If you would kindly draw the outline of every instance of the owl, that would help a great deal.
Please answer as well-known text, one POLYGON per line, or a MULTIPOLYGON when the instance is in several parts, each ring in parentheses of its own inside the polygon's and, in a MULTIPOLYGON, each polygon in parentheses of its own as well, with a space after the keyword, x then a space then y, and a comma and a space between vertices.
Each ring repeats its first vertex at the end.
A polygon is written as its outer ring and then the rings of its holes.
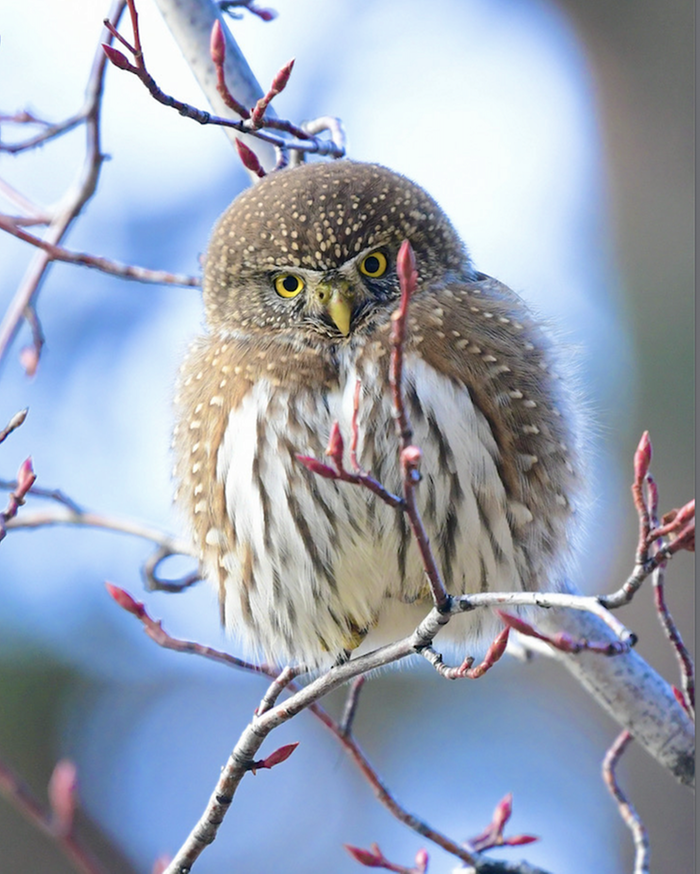
MULTIPOLYGON (((360 381, 357 452, 360 464, 391 491, 402 492, 389 379, 391 317, 400 294, 395 261, 403 239, 411 241, 419 282, 411 303, 405 350, 404 393, 416 443, 424 452, 418 504, 449 593, 558 589, 565 571, 580 477, 572 444, 570 404, 553 368, 550 340, 520 298, 505 285, 475 269, 463 242, 438 204, 418 185, 382 166, 342 160, 276 171, 236 198, 216 224, 206 255, 203 284, 206 330, 194 342, 180 371, 175 434, 177 497, 191 527, 203 574, 216 587, 223 621, 251 657, 318 668, 409 634, 431 609, 430 590, 405 516, 362 488, 318 477, 298 462, 298 454, 322 458, 334 421, 349 436, 356 382, 360 381)), ((456 616, 439 634, 435 645, 472 652, 498 628, 487 610, 456 616)))

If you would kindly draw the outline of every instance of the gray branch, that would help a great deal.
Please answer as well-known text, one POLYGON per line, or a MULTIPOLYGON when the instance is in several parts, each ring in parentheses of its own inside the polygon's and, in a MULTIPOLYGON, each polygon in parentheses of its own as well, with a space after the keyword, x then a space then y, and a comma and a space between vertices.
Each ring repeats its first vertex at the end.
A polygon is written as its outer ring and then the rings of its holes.
MULTIPOLYGON (((563 664, 619 725, 629 730, 640 744, 684 785, 694 786, 695 735, 693 723, 675 699, 670 685, 643 659, 633 650, 628 653, 607 658, 595 653, 582 652, 574 655, 552 650, 552 654, 563 664)), ((574 638, 601 641, 613 639, 608 625, 598 616, 576 610, 550 609, 538 614, 536 620, 537 627, 549 633, 565 631, 574 638)))
MULTIPOLYGON (((239 47, 230 32, 216 4, 208 0, 154 0, 189 66, 194 74, 204 94, 217 115, 230 116, 231 112, 217 91, 216 75, 209 48, 211 31, 215 21, 219 18, 226 41, 225 73, 228 87, 233 96, 246 107, 252 107, 265 93, 257 81, 239 47)), ((265 170, 270 170, 275 166, 276 157, 274 148, 256 138, 224 129, 227 136, 233 141, 240 139, 255 152, 265 170)), ((265 114, 274 117, 274 109, 270 106, 265 114)))

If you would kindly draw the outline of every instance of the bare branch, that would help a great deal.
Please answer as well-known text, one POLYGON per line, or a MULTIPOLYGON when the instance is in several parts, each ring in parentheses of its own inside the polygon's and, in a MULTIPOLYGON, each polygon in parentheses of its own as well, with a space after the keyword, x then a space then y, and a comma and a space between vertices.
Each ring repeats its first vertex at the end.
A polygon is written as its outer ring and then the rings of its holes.
POLYGON ((0 513, 0 542, 5 537, 9 526, 16 518, 19 508, 24 505, 26 496, 29 491, 36 480, 36 476, 33 470, 31 458, 27 458, 22 464, 19 469, 16 487, 10 492, 6 509, 0 513))
MULTIPOLYGON (((18 412, 13 416, 8 423, 0 432, 0 444, 15 430, 22 425, 26 418, 29 409, 25 409, 18 412)), ((12 487, 15 488, 18 483, 14 483, 12 487)))
POLYGON ((64 525, 98 528, 135 536, 148 540, 169 550, 171 555, 179 554, 197 557, 189 544, 172 536, 161 530, 129 518, 124 518, 75 509, 67 506, 40 511, 25 512, 20 517, 9 519, 6 526, 7 531, 64 525))
POLYGON ((505 837, 503 832, 512 815, 513 795, 509 793, 500 800, 495 809, 492 820, 483 832, 467 841, 468 846, 476 852, 482 852, 488 849, 504 846, 524 846, 540 839, 534 836, 521 834, 509 837, 505 837))
MULTIPOLYGON (((132 64, 123 53, 109 45, 105 45, 104 50, 111 63, 120 69, 135 75, 156 101, 203 125, 212 124, 231 129, 269 144, 278 150, 285 151, 293 149, 297 152, 304 152, 337 158, 344 156, 344 150, 338 148, 333 139, 323 139, 303 133, 304 138, 291 141, 265 130, 269 126, 264 115, 272 98, 282 90, 291 71, 291 65, 287 64, 275 78, 269 92, 259 96, 250 112, 245 108, 245 104, 235 98, 228 86, 222 71, 226 53, 225 42, 219 35, 224 33, 225 26, 220 19, 214 19, 210 28, 210 48, 214 49, 213 62, 217 68, 217 91, 226 106, 244 117, 238 120, 217 116, 179 100, 164 92, 147 69, 141 45, 135 4, 135 0, 126 0, 131 15, 134 40, 133 47, 121 36, 117 37, 125 48, 134 56, 132 64)), ((112 35, 117 36, 115 28, 111 28, 112 35)), ((286 131, 292 126, 287 123, 286 131)), ((264 171, 261 163, 259 169, 264 171)))
POLYGON ((58 763, 51 780, 51 789, 52 809, 48 810, 38 802, 28 787, 4 762, 0 761, 0 791, 12 805, 19 812, 40 831, 52 840, 78 874, 106 874, 105 870, 77 838, 72 827, 72 817, 68 808, 75 805, 74 790, 69 787, 65 778, 69 776, 64 763, 58 763), (60 768, 64 773, 56 773, 60 768))
POLYGON ((681 686, 686 707, 689 715, 694 716, 695 707, 694 686, 694 664, 689 652, 682 639, 681 635, 665 601, 664 585, 665 571, 664 567, 659 567, 652 576, 656 611, 663 629, 672 646, 678 662, 681 676, 681 686))
POLYGON ((649 874, 650 868, 650 852, 648 835, 639 815, 628 800, 618 784, 615 771, 620 758, 633 737, 626 729, 617 738, 606 754, 602 767, 603 778, 610 792, 617 803, 620 814, 626 824, 632 833, 635 849, 635 861, 634 874, 649 874))
MULTIPOLYGON (((100 142, 100 116, 106 58, 100 46, 95 56, 87 87, 84 116, 87 140, 85 157, 79 179, 66 195, 46 231, 44 242, 53 246, 58 245, 76 218, 95 191, 103 158, 100 142)), ((0 325, 0 362, 5 358, 22 322, 35 308, 35 300, 52 259, 48 252, 42 250, 36 253, 0 325)), ((125 0, 115 0, 109 18, 115 27, 125 7, 125 0)), ((101 40, 109 43, 112 37, 106 29, 101 40)), ((35 355, 37 362, 41 350, 35 339, 35 355)))
POLYGON ((117 604, 140 620, 147 635, 161 647, 178 652, 197 655, 218 663, 256 673, 260 673, 276 678, 276 671, 265 666, 260 666, 247 662, 236 657, 195 642, 183 640, 171 637, 162 627, 162 623, 151 618, 147 612, 143 603, 136 600, 124 590, 108 582, 106 586, 108 592, 117 604))
POLYGON ((474 661, 473 657, 468 656, 459 667, 450 667, 445 665, 441 655, 430 646, 424 648, 421 653, 442 677, 449 680, 460 679, 479 679, 498 662, 505 652, 508 640, 510 628, 504 628, 490 645, 484 658, 478 666, 472 667, 474 661))
POLYGON ((190 287, 197 287, 201 284, 199 278, 186 275, 154 270, 133 265, 128 265, 99 256, 69 251, 24 231, 15 218, 0 214, 0 229, 42 250, 50 256, 49 260, 77 264, 96 269, 108 274, 144 283, 176 285, 190 287))
POLYGON ((366 681, 366 676, 360 676, 352 683, 348 692, 341 719, 338 725, 338 732, 344 737, 350 737, 354 721, 358 706, 360 693, 366 681))

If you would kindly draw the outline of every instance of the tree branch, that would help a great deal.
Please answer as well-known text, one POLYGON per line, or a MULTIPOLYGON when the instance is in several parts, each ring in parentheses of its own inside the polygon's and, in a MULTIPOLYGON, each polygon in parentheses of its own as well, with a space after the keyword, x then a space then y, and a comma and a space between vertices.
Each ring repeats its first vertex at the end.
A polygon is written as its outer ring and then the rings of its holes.
POLYGON ((92 268, 114 276, 144 283, 176 285, 190 287, 198 287, 201 283, 199 278, 182 274, 175 274, 165 271, 159 271, 132 265, 128 265, 99 256, 70 251, 24 231, 17 219, 0 214, 0 229, 40 249, 50 256, 50 260, 76 264, 92 268))
MULTIPOLYGON (((84 206, 92 196, 96 188, 103 158, 100 142, 100 116, 106 59, 100 44, 95 55, 87 87, 83 113, 86 131, 86 154, 78 180, 66 194, 46 230, 43 242, 57 247, 84 206)), ((4 360, 23 320, 34 311, 36 299, 43 280, 53 258, 47 251, 41 250, 35 254, 0 325, 0 363, 4 360)), ((124 10, 126 0, 114 0, 108 19, 116 26, 124 10)), ((35 329, 33 362, 35 367, 41 353, 41 338, 35 329)), ((112 38, 105 28, 100 42, 110 43, 112 38)))

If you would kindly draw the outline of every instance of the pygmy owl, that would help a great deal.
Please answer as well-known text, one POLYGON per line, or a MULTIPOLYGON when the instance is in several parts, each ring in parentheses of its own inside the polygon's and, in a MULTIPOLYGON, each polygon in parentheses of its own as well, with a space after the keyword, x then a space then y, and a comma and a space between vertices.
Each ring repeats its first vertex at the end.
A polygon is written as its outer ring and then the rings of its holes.
MULTIPOLYGON (((390 327, 399 292, 395 257, 404 238, 415 251, 419 285, 411 303, 405 354, 405 396, 416 443, 423 451, 419 506, 449 593, 553 589, 562 581, 578 480, 566 399, 552 367, 551 344, 522 301, 510 289, 474 268, 464 245, 438 204, 417 185, 384 167, 344 160, 276 171, 236 198, 216 225, 206 257, 203 288, 207 329, 194 343, 180 372, 175 439, 178 500, 189 515, 204 575, 217 587, 224 623, 251 652, 275 663, 327 664, 362 645, 362 651, 411 632, 432 606, 423 569, 405 517, 361 488, 318 477, 301 466, 296 454, 322 457, 334 420, 349 435, 356 381, 361 380, 358 454, 361 466, 396 493, 401 482, 389 384, 390 327)), ((439 634, 437 643, 458 642, 462 652, 496 629, 490 613, 459 615, 439 634)))

